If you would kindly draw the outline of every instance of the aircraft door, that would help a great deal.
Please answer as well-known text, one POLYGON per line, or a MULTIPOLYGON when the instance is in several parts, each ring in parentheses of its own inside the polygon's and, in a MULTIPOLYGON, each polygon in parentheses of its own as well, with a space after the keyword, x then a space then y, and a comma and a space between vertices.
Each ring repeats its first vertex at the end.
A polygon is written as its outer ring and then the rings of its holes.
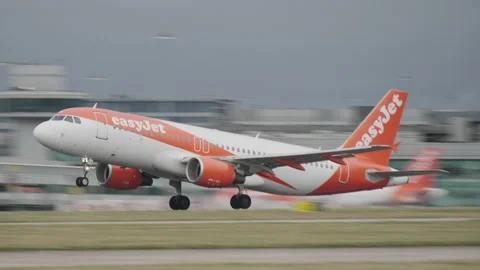
POLYGON ((96 138, 106 140, 108 139, 108 125, 107 118, 105 113, 95 112, 95 116, 97 123, 97 129, 96 138))
POLYGON ((204 152, 202 153, 208 154, 210 149, 210 145, 209 142, 198 137, 194 137, 194 150, 197 152, 204 152))
POLYGON ((202 140, 200 138, 196 137, 194 137, 194 149, 196 152, 200 152, 202 148, 202 140))
POLYGON ((345 165, 340 165, 339 170, 340 171, 339 178, 339 183, 345 184, 348 183, 350 176, 350 167, 348 161, 348 159, 344 159, 345 165))

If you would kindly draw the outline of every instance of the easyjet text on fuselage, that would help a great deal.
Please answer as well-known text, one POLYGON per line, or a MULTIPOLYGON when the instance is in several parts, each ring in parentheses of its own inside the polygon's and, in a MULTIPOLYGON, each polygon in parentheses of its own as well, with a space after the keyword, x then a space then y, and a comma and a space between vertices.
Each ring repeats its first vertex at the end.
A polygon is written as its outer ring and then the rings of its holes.
POLYGON ((164 134, 166 133, 165 127, 160 123, 155 124, 146 119, 142 121, 115 117, 112 117, 112 122, 117 126, 122 126, 122 127, 135 129, 138 132, 147 131, 160 132, 164 134))

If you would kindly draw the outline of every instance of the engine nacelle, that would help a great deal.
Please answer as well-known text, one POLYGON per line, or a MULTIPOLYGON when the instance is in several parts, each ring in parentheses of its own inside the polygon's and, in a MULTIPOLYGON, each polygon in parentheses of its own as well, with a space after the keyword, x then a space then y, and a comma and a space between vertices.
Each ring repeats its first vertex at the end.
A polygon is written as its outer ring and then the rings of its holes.
POLYGON ((245 177, 242 176, 236 173, 233 165, 229 163, 213 159, 206 157, 192 157, 188 162, 186 166, 186 176, 189 181, 197 185, 205 187, 214 188, 218 188, 229 187, 235 184, 245 183, 245 177))
POLYGON ((143 175, 138 169, 122 167, 114 165, 99 163, 96 167, 96 177, 99 185, 109 188, 119 190, 130 190, 138 188, 140 186, 151 186, 153 182, 152 178, 143 175))

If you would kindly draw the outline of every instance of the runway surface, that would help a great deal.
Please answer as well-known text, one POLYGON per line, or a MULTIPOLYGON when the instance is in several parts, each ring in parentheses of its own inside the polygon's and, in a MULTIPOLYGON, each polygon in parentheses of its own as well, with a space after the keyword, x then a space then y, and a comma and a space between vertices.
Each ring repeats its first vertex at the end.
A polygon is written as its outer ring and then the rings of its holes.
POLYGON ((110 250, 102 251, 36 251, 14 252, 0 252, 0 267, 59 266, 100 265, 129 265, 152 264, 216 263, 297 263, 302 262, 306 263, 323 262, 408 262, 431 261, 474 260, 480 260, 480 247, 407 247, 405 248, 325 248, 303 249, 251 249, 207 250, 122 250, 114 251, 110 250))
POLYGON ((322 219, 278 220, 189 220, 167 221, 96 221, 74 222, 1 222, 0 226, 9 226, 16 225, 31 226, 54 225, 143 225, 169 225, 192 224, 230 224, 253 223, 367 223, 390 222, 449 222, 472 221, 479 221, 480 217, 476 218, 472 217, 473 218, 383 218, 349 219, 322 219))

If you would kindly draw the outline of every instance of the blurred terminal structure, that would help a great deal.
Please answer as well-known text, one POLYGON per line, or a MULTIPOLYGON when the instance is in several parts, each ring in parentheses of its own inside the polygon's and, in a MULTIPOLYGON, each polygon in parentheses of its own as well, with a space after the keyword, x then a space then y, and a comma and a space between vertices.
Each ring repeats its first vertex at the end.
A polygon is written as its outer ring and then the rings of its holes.
MULTIPOLYGON (((91 106, 96 102, 98 107, 132 113, 255 136, 259 131, 261 137, 316 148, 334 148, 340 145, 372 108, 366 106, 335 109, 247 109, 234 100, 213 99, 209 100, 167 100, 135 99, 128 97, 117 96, 106 99, 97 99, 85 93, 68 90, 65 80, 66 71, 64 66, 10 63, 6 64, 9 87, 0 93, 0 162, 57 163, 79 164, 79 158, 67 156, 48 150, 36 142, 32 135, 33 128, 39 123, 48 119, 56 112, 64 108, 82 106, 91 106)), ((439 147, 443 152, 441 167, 452 172, 448 176, 440 178, 437 185, 450 190, 450 201, 444 201, 439 204, 480 205, 480 111, 437 111, 413 109, 407 109, 404 114, 400 132, 397 140, 401 142, 399 152, 393 155, 391 165, 397 168, 404 166, 407 160, 423 147, 439 147)), ((10 188, 29 185, 51 193, 68 193, 74 181, 64 176, 39 176, 23 175, 10 172, 0 172, 0 194, 10 188)), ((91 181, 91 185, 82 193, 97 194, 120 194, 154 195, 171 194, 171 190, 167 185, 159 184, 160 188, 141 189, 127 192, 106 190, 91 181)), ((203 192, 192 186, 190 192, 203 192)), ((373 106, 378 101, 371 101, 373 106)), ((185 184, 185 191, 190 189, 185 184)))

